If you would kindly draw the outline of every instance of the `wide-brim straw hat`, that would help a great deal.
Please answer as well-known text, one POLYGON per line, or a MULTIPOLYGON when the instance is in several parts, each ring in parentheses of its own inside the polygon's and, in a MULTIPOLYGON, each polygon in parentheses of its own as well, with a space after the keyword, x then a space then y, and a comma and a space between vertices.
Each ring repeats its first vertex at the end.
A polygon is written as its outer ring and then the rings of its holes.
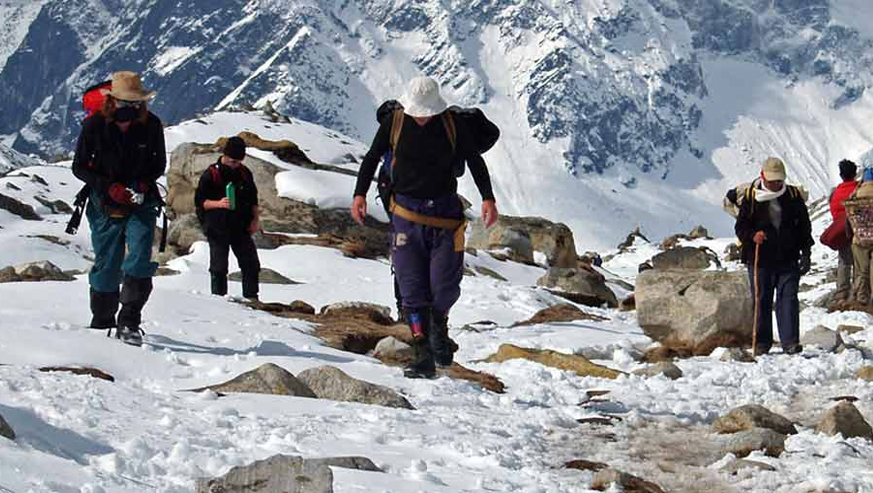
POLYGON ((433 78, 427 77, 418 77, 411 80, 405 93, 400 100, 406 114, 413 117, 429 117, 437 115, 441 113, 447 109, 448 105, 440 94, 439 85, 433 78))
POLYGON ((107 94, 118 100, 129 101, 146 101, 154 96, 157 92, 147 90, 142 86, 142 82, 139 75, 133 72, 125 71, 121 71, 113 73, 111 83, 111 89, 107 94))

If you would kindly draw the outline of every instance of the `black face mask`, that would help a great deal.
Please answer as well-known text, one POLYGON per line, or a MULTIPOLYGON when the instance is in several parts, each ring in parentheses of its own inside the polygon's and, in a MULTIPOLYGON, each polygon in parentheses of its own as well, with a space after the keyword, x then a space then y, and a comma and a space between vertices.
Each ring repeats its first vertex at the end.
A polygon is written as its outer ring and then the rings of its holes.
POLYGON ((115 120, 120 123, 125 123, 130 122, 134 120, 138 117, 140 112, 139 108, 129 107, 122 108, 118 108, 115 113, 115 120))

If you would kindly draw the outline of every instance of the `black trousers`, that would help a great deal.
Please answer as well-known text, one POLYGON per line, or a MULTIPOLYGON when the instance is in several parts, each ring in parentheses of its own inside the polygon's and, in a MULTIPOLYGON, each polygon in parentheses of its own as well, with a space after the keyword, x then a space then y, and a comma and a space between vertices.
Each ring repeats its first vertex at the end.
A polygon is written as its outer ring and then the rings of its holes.
MULTIPOLYGON (((769 268, 758 267, 759 286, 759 294, 758 301, 760 309, 757 326, 757 345, 769 348, 773 345, 773 313, 775 312, 781 344, 783 348, 791 347, 799 343, 799 303, 798 296, 800 275, 797 266, 769 268), (773 301, 774 293, 776 297, 775 306, 773 301)), ((755 298, 754 277, 754 267, 749 265, 748 269, 753 302, 755 298)))
POLYGON ((259 290, 259 278, 260 264, 256 247, 252 236, 245 234, 222 237, 209 237, 210 255, 210 263, 209 270, 212 276, 212 294, 227 295, 228 254, 231 249, 238 262, 242 275, 242 295, 247 298, 257 298, 259 290))

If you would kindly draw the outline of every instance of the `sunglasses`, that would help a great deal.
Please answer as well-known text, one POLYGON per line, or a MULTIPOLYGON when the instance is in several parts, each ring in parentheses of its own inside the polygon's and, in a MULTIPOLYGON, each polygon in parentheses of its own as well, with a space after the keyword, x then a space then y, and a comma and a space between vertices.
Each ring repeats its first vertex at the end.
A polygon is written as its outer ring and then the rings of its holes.
POLYGON ((142 101, 136 101, 116 100, 116 108, 133 108, 138 109, 142 107, 143 103, 142 101))

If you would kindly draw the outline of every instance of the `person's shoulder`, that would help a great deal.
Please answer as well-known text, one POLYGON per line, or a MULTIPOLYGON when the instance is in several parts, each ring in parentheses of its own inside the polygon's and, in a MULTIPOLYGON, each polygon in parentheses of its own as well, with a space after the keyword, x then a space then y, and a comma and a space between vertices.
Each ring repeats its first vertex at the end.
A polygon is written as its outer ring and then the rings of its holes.
POLYGON ((147 124, 149 128, 163 128, 163 123, 161 119, 156 115, 149 110, 147 117, 147 124))
POLYGON ((85 119, 82 123, 82 132, 93 132, 103 127, 106 123, 106 119, 101 112, 97 112, 85 119))

